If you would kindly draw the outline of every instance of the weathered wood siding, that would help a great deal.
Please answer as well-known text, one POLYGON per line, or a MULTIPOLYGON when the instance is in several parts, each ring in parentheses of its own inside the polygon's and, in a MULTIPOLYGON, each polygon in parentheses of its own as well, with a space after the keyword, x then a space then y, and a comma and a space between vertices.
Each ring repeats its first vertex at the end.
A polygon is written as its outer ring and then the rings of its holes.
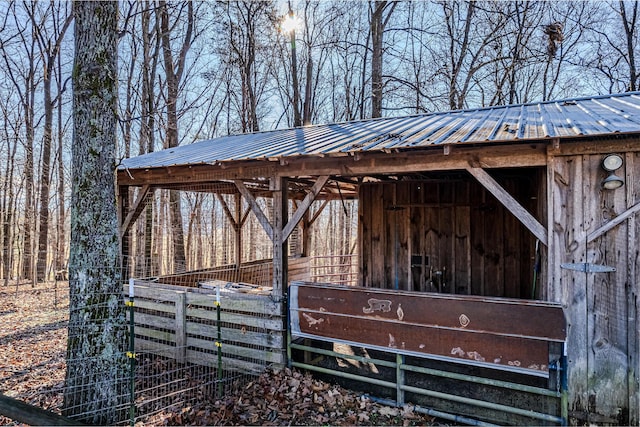
MULTIPOLYGON (((427 284, 429 277, 437 271, 444 271, 445 285, 440 292, 523 298, 531 298, 535 239, 503 205, 471 177, 462 174, 455 179, 432 181, 404 181, 396 183, 375 183, 362 185, 360 189, 360 286, 417 291, 429 291, 427 284)), ((492 175, 524 206, 537 217, 539 185, 543 177, 538 169, 522 170, 516 175, 493 171, 492 175)))
POLYGON ((615 173, 625 179, 625 186, 616 190, 601 190, 601 182, 607 174, 600 166, 604 155, 576 155, 551 157, 549 166, 553 236, 549 246, 548 299, 563 303, 568 323, 568 348, 570 407, 579 419, 602 423, 618 423, 638 425, 638 375, 639 371, 638 348, 637 296, 640 279, 638 239, 640 235, 640 222, 637 213, 595 239, 590 234, 640 202, 640 154, 626 153, 623 167, 615 173), (613 266, 617 271, 609 273, 587 273, 561 268, 561 263, 586 263, 613 266))

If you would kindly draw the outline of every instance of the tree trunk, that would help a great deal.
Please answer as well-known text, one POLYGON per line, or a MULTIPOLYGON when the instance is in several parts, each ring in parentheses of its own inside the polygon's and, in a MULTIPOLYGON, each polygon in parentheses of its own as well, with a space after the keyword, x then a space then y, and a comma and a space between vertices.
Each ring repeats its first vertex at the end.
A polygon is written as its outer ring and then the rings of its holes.
POLYGON ((49 230, 49 208, 51 151, 53 116, 53 105, 51 95, 51 73, 47 64, 44 75, 44 96, 45 118, 42 153, 42 163, 40 181, 40 192, 39 233, 37 258, 37 281, 45 281, 47 274, 46 269, 47 261, 49 230))
POLYGON ((629 91, 634 91, 638 90, 638 80, 640 79, 636 65, 635 56, 635 42, 636 38, 634 33, 638 30, 637 24, 638 16, 638 2, 631 2, 631 14, 629 17, 624 0, 620 1, 619 4, 621 19, 622 19, 625 33, 626 45, 628 60, 627 60, 629 68, 629 91))
MULTIPOLYGON (((57 271, 62 270, 67 268, 66 262, 65 227, 66 212, 65 205, 65 185, 63 147, 63 137, 64 133, 63 129, 64 123, 62 102, 59 101, 57 107, 58 135, 57 147, 58 153, 57 158, 58 178, 57 189, 58 207, 57 230, 57 245, 55 267, 57 271)), ((62 88, 61 58, 58 54, 57 63, 58 74, 57 72, 58 86, 62 88)))
POLYGON ((74 129, 72 160, 71 232, 69 265, 70 281, 70 308, 66 379, 63 414, 90 424, 112 425, 122 421, 126 402, 127 359, 125 353, 127 338, 126 320, 122 292, 118 225, 115 194, 114 171, 116 162, 117 104, 117 2, 78 1, 73 4, 75 20, 75 49, 73 105, 74 129))
MULTIPOLYGON (((297 64, 296 41, 296 36, 295 29, 292 29, 290 34, 291 52, 291 65, 293 97, 293 111, 294 117, 293 126, 298 127, 302 126, 302 119, 300 111, 300 92, 298 75, 297 64)), ((293 18, 293 12, 289 3, 289 14, 292 20, 293 18)))
MULTIPOLYGON (((32 280, 32 286, 35 286, 35 280, 33 268, 34 255, 32 248, 32 239, 34 231, 34 210, 33 201, 34 179, 34 158, 33 154, 34 140, 33 116, 34 96, 35 87, 29 87, 26 104, 25 117, 26 144, 25 151, 25 164, 24 168, 25 180, 25 210, 23 228, 23 244, 24 248, 23 255, 23 265, 22 277, 32 280)), ((27 82, 25 86, 31 86, 31 82, 27 82)))
POLYGON ((372 99, 372 109, 371 118, 377 118, 382 116, 382 66, 383 44, 383 12, 386 5, 386 1, 374 1, 375 6, 372 14, 370 27, 372 44, 371 71, 372 99))
POLYGON ((0 254, 2 261, 2 274, 1 276, 4 280, 4 286, 8 286, 11 276, 12 268, 13 230, 12 230, 14 218, 15 193, 13 184, 15 163, 15 154, 17 150, 17 138, 14 138, 13 147, 11 143, 7 140, 7 158, 6 171, 4 176, 5 184, 3 189, 2 212, 0 219, 2 222, 2 254, 0 254))
MULTIPOLYGON (((143 61, 142 68, 142 86, 141 107, 142 117, 140 131, 140 141, 139 154, 152 153, 155 147, 155 113, 156 107, 154 98, 154 83, 156 75, 159 47, 158 37, 152 37, 153 32, 158 32, 158 15, 155 16, 155 24, 151 26, 151 5, 147 0, 141 17, 142 25, 143 61), (157 40, 152 47, 151 40, 157 40)), ((149 277, 153 275, 152 264, 152 247, 154 207, 154 197, 149 196, 146 203, 145 226, 144 224, 143 261, 144 269, 140 274, 144 277, 149 277)))
MULTIPOLYGON (((191 1, 187 2, 188 8, 188 26, 178 59, 178 63, 174 65, 173 55, 171 49, 169 17, 166 1, 159 1, 161 35, 167 88, 167 123, 165 148, 172 148, 177 146, 179 142, 178 133, 178 125, 177 102, 179 90, 179 83, 184 70, 186 54, 189 49, 191 42, 193 23, 193 5, 191 1)), ((174 251, 174 272, 184 271, 186 266, 186 258, 184 240, 184 235, 180 195, 175 191, 170 191, 170 203, 174 251)))
MULTIPOLYGON (((45 32, 40 29, 35 10, 30 10, 28 13, 34 28, 39 28, 35 33, 41 56, 43 60, 43 72, 44 124, 40 179, 39 228, 36 276, 38 281, 47 280, 47 269, 49 234, 49 202, 51 179, 50 173, 51 167, 51 154, 53 137, 52 133, 54 108, 64 90, 62 86, 58 85, 58 100, 52 99, 52 85, 53 71, 57 61, 60 48, 63 39, 72 19, 72 14, 67 15, 62 23, 59 31, 51 37, 47 37, 45 32)), ((58 14, 57 18, 61 18, 58 14)))
POLYGON ((385 0, 375 0, 372 5, 373 7, 371 14, 370 29, 372 48, 371 65, 371 74, 372 118, 377 118, 382 116, 382 107, 383 85, 382 77, 383 57, 383 37, 386 26, 398 2, 389 2, 385 0), (384 14, 388 8, 387 15, 384 14))

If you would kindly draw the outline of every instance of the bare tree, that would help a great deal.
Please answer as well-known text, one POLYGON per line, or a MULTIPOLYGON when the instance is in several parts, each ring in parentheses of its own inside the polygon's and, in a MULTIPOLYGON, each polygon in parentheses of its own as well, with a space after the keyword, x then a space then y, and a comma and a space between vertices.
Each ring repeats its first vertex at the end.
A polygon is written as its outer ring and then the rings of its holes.
POLYGON ((607 90, 611 92, 640 90, 640 72, 638 68, 637 60, 640 50, 640 32, 638 28, 640 24, 639 8, 638 1, 629 2, 625 1, 611 2, 604 3, 605 7, 601 12, 601 19, 593 24, 589 28, 596 36, 592 43, 593 56, 583 64, 588 68, 597 70, 599 76, 604 77, 607 90))
POLYGON ((72 150, 72 189, 70 259, 70 311, 64 403, 63 413, 91 424, 115 424, 122 420, 122 405, 125 395, 125 374, 128 363, 125 354, 127 330, 122 291, 118 225, 116 209, 114 173, 116 159, 117 57, 117 2, 76 1, 73 6, 75 42, 73 98, 74 138, 72 150))
MULTIPOLYGON (((159 16, 151 13, 151 3, 147 0, 141 16, 142 52, 142 72, 141 117, 139 154, 154 152, 155 146, 156 106, 155 88, 154 83, 156 79, 160 46, 159 16)), ((151 265, 154 202, 150 198, 147 202, 145 215, 143 237, 140 241, 143 245, 143 269, 139 272, 145 277, 152 276, 151 265)))
POLYGON ((36 30, 30 21, 26 23, 20 17, 21 11, 18 11, 15 2, 8 5, 5 22, 12 19, 15 33, 7 34, 7 29, 2 37, 3 62, 5 66, 6 77, 15 89, 24 115, 21 120, 25 136, 21 140, 24 153, 24 215, 22 219, 22 244, 23 248, 21 276, 32 280, 32 285, 35 285, 33 242, 36 224, 34 218, 35 207, 34 146, 36 122, 35 115, 35 95, 40 82, 37 72, 39 65, 39 59, 36 53, 36 43, 34 35, 36 30))
MULTIPOLYGON (((274 29, 273 17, 274 13, 272 4, 268 1, 255 2, 251 1, 234 1, 225 4, 224 11, 226 21, 222 26, 224 32, 218 40, 220 44, 217 50, 217 54, 225 68, 225 77, 232 80, 228 86, 228 98, 229 106, 235 105, 235 110, 240 119, 239 132, 252 132, 261 130, 260 121, 259 105, 267 83, 272 59, 269 59, 267 37, 274 29)), ((293 106, 295 112, 295 103, 286 103, 293 106)))
POLYGON ((61 45, 73 17, 68 8, 68 3, 61 3, 50 1, 45 10, 40 10, 41 3, 32 3, 26 10, 34 30, 34 37, 37 43, 43 69, 44 124, 40 178, 39 229, 36 275, 38 281, 46 279, 48 246, 49 238, 49 210, 51 155, 52 145, 53 114, 55 106, 64 92, 64 87, 58 87, 56 98, 52 92, 52 80, 61 45), (51 34, 47 31, 48 27, 47 22, 50 18, 51 34))
MULTIPOLYGON (((3 169, 0 205, 0 222, 2 226, 0 230, 1 242, 0 259, 0 276, 3 280, 4 286, 8 286, 13 268, 13 240, 15 233, 14 222, 16 207, 16 190, 19 186, 15 179, 16 171, 16 154, 18 150, 19 132, 19 120, 15 119, 20 115, 19 107, 17 115, 12 104, 12 96, 6 96, 0 102, 0 107, 2 111, 2 127, 0 153, 5 162, 3 169)), ((10 88, 6 88, 5 96, 12 92, 10 88)))
POLYGON ((382 73, 383 59, 383 36, 387 25, 397 4, 395 1, 391 2, 384 0, 373 0, 369 5, 371 18, 370 25, 372 53, 371 58, 371 102, 372 108, 371 117, 376 118, 382 116, 382 107, 383 85, 382 73))
MULTIPOLYGON (((166 1, 160 0, 158 4, 158 12, 160 16, 160 26, 165 78, 167 91, 166 96, 166 131, 165 148, 172 148, 178 146, 179 142, 178 133, 178 118, 177 105, 179 93, 179 85, 186 67, 186 57, 193 41, 194 11, 192 0, 185 2, 178 6, 180 13, 186 9, 186 26, 185 33, 180 46, 177 58, 174 58, 171 42, 172 34, 168 7, 166 1)), ((179 193, 175 191, 170 191, 170 203, 174 250, 174 270, 183 271, 186 267, 186 259, 182 216, 181 201, 179 193)))
POLYGON ((618 4, 619 6, 620 17, 624 28, 626 53, 624 57, 627 63, 629 72, 629 91, 636 91, 640 86, 640 74, 637 67, 635 54, 640 44, 638 41, 638 35, 640 32, 638 29, 638 1, 631 2, 630 10, 627 10, 627 2, 620 0, 618 4))

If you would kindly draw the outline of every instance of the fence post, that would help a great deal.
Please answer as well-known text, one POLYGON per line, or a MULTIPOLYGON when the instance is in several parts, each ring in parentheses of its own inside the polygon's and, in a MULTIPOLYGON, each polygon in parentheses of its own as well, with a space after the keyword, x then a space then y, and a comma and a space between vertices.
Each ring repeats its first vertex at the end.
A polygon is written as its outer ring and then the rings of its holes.
POLYGON ((218 364, 217 368, 217 398, 222 398, 222 381, 223 377, 222 358, 222 354, 221 319, 221 313, 220 290, 220 286, 216 286, 216 304, 217 320, 216 324, 217 328, 217 339, 216 343, 217 351, 217 360, 218 364))
POLYGON ((175 309, 176 332, 176 361, 180 363, 184 363, 186 358, 186 336, 187 332, 186 323, 186 292, 182 291, 176 293, 175 309))
POLYGON ((135 366, 136 362, 135 345, 135 333, 134 310, 134 278, 129 278, 129 299, 125 303, 129 308, 129 350, 126 354, 130 361, 130 404, 129 413, 131 426, 135 426, 135 366))
POLYGON ((396 402, 398 406, 403 406, 405 402, 404 401, 404 389, 405 375, 404 371, 403 366, 405 360, 405 356, 398 353, 396 356, 396 402))

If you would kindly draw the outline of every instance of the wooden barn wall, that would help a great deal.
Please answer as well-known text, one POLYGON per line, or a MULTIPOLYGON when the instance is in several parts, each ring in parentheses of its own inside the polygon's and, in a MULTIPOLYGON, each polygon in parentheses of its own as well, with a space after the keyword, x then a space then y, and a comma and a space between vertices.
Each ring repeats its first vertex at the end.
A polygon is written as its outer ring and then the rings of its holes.
POLYGON ((640 153, 626 153, 623 167, 615 173, 625 179, 625 186, 616 190, 601 190, 601 181, 607 176, 601 166, 604 155, 579 155, 550 157, 549 164, 551 191, 550 203, 553 231, 549 249, 548 299, 563 303, 568 324, 568 348, 570 408, 578 419, 594 422, 637 425, 639 421, 638 360, 638 338, 640 331, 637 320, 638 303, 637 299, 640 281, 639 254, 640 220, 637 213, 600 237, 590 240, 588 235, 640 202, 640 153), (608 273, 586 273, 560 267, 561 263, 590 263, 614 267, 617 271, 608 273))
MULTIPOLYGON (((360 189, 360 285, 371 287, 419 291, 431 291, 424 283, 438 271, 444 272, 446 286, 440 291, 448 293, 525 298, 531 298, 535 238, 483 187, 470 176, 453 180, 429 181, 402 181, 395 183, 374 183, 362 185, 360 189)), ((530 169, 518 175, 492 172, 495 178, 521 203, 537 216, 539 183, 544 181, 544 175, 540 170, 530 169)))

